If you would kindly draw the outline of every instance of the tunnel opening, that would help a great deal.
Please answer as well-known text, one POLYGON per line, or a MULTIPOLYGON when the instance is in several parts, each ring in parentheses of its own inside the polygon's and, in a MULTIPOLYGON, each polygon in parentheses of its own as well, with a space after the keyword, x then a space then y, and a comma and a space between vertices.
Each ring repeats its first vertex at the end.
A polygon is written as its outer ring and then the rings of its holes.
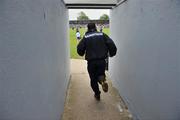
MULTIPOLYGON (((87 24, 92 22, 96 24, 97 31, 102 32, 108 35, 109 37, 110 33, 110 27, 109 23, 110 19, 110 10, 108 9, 69 9, 69 34, 70 52, 70 58, 73 59, 84 59, 84 57, 79 56, 77 53, 76 48, 79 42, 85 34, 87 31, 87 24)), ((108 57, 106 60, 106 70, 108 70, 108 57)))
MULTIPOLYGON (((80 35, 83 36, 87 30, 86 31, 87 25, 88 23, 93 22, 95 23, 98 31, 101 31, 110 36, 111 36, 110 29, 110 10, 120 5, 126 1, 127 0, 98 0, 100 1, 92 0, 88 0, 84 1, 80 0, 62 0, 66 6, 68 10, 69 16, 69 20, 68 18, 69 24, 69 30, 70 54, 70 58, 80 59, 84 59, 84 57, 80 57, 77 53, 76 51, 76 47, 78 43, 76 36, 75 38, 76 32, 76 31, 80 29, 80 35), (79 16, 76 16, 76 18, 72 18, 73 14, 77 14, 77 11, 79 11, 78 15, 79 14, 84 14, 86 18, 84 20, 80 18, 78 19, 79 16), (85 15, 87 14, 90 14, 90 18, 87 18, 89 17, 85 15), (101 15, 96 13, 100 13, 101 11, 101 15), (103 10, 104 12, 106 14, 103 14, 103 10), (102 15, 107 15, 105 16, 102 15), (93 18, 91 18, 92 17, 93 15, 93 18), (102 17, 102 19, 100 18, 102 17), (103 18, 104 17, 104 20, 103 18), (109 18, 106 18, 107 17, 109 18)), ((107 58, 106 61, 106 70, 108 70, 109 62, 109 58, 107 58)))

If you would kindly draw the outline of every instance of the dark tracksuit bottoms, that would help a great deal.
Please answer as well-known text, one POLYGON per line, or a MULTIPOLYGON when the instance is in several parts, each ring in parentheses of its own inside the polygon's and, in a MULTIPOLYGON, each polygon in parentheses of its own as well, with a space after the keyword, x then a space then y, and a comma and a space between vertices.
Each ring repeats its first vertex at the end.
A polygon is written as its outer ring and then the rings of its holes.
POLYGON ((92 61, 88 61, 88 65, 87 68, 88 66, 88 71, 91 81, 90 79, 91 87, 93 90, 95 94, 100 94, 99 86, 98 84, 99 80, 99 76, 104 75, 105 77, 105 72, 106 64, 105 60, 90 60, 92 61))

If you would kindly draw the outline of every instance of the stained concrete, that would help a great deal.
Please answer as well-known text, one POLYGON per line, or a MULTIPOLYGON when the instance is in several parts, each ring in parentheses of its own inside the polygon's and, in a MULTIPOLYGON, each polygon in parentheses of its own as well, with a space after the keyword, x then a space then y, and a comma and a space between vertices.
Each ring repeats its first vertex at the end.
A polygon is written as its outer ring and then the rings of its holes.
POLYGON ((59 120, 61 115, 63 111, 64 105, 65 95, 70 74, 69 64, 70 64, 69 56, 68 39, 68 11, 63 3, 59 0, 0 0, 0 120, 59 120))
POLYGON ((128 120, 132 119, 130 114, 129 113, 115 88, 112 85, 110 80, 108 80, 109 87, 109 91, 110 92, 106 93, 101 92, 101 101, 96 101, 93 95, 94 95, 90 87, 90 82, 88 74, 86 68, 86 61, 82 60, 71 60, 71 79, 69 85, 69 89, 67 95, 65 107, 64 112, 62 119, 63 120, 128 120))
POLYGON ((120 92, 127 104, 129 109, 138 120, 180 120, 180 93, 179 95, 180 87, 180 42, 180 0, 128 0, 122 4, 111 11, 110 28, 112 38, 116 44, 118 49, 117 55, 112 59, 110 61, 110 74, 113 82, 116 87, 120 92))

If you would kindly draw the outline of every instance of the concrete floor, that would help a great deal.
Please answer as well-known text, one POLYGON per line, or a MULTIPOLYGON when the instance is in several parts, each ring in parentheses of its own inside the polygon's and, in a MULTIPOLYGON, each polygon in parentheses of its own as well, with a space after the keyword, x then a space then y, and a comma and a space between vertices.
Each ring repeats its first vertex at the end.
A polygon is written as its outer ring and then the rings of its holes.
POLYGON ((104 93, 101 88, 101 86, 100 85, 101 93, 101 101, 96 101, 96 100, 93 95, 94 95, 93 91, 91 90, 89 77, 87 72, 87 68, 86 61, 84 60, 78 60, 72 59, 71 62, 71 79, 70 81, 66 99, 64 112, 62 118, 62 120, 132 120, 132 116, 129 113, 126 106, 124 105, 122 100, 115 88, 112 85, 111 81, 109 79, 108 82, 109 86, 109 90, 108 93, 104 93))

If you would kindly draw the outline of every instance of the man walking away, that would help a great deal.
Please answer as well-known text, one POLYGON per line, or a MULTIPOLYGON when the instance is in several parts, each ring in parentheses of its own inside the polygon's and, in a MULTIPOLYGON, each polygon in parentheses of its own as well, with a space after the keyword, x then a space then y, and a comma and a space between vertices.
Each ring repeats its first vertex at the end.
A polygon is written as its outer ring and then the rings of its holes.
POLYGON ((87 60, 88 68, 87 67, 88 71, 91 81, 91 87, 95 94, 94 95, 94 96, 99 102, 100 98, 100 92, 98 83, 100 83, 104 92, 108 92, 108 85, 106 81, 105 70, 106 64, 105 60, 108 56, 112 57, 116 55, 117 49, 114 43, 111 38, 109 38, 106 34, 97 31, 95 23, 90 23, 87 25, 88 29, 88 30, 83 37, 83 38, 79 43, 77 47, 77 51, 80 56, 83 56, 85 53, 85 59, 87 60))

